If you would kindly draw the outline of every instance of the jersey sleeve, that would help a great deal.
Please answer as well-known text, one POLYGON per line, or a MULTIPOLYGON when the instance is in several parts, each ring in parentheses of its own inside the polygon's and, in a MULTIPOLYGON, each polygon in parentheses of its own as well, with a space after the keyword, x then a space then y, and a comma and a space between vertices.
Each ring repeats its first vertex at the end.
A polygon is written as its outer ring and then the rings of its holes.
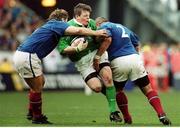
POLYGON ((96 23, 92 18, 91 20, 90 18, 88 27, 92 29, 93 30, 97 30, 96 23))
POLYGON ((55 21, 53 25, 52 30, 56 32, 58 34, 62 36, 64 35, 65 31, 69 26, 70 25, 65 22, 59 21, 55 21))

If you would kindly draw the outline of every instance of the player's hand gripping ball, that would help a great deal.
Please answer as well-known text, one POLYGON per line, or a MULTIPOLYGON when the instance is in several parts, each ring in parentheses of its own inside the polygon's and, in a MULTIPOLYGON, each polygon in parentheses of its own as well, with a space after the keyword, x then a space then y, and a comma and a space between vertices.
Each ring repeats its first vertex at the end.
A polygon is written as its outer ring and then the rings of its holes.
POLYGON ((84 50, 85 49, 87 49, 85 48, 89 45, 88 44, 87 40, 83 37, 76 37, 70 42, 72 42, 71 45, 73 47, 75 47, 76 51, 76 52, 80 52, 84 50))

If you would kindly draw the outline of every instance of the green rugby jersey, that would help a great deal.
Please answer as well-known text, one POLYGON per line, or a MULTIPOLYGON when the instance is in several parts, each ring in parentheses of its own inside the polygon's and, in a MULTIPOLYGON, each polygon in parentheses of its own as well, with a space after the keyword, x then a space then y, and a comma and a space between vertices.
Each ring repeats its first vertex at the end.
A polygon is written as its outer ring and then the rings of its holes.
MULTIPOLYGON (((86 49, 78 53, 74 53, 73 55, 69 55, 69 58, 72 59, 70 60, 74 62, 79 60, 84 56, 98 48, 99 44, 95 42, 95 37, 91 36, 85 36, 86 40, 88 41, 88 45, 86 49)), ((58 49, 59 52, 63 54, 64 49, 71 45, 72 42, 71 41, 76 37, 78 36, 63 36, 65 37, 60 38, 57 49, 58 49)), ((68 24, 72 26, 81 27, 82 27, 84 26, 79 23, 74 19, 73 19, 69 21, 68 20, 68 24)), ((92 28, 90 29, 95 30, 97 29, 96 26, 95 21, 91 19, 90 18, 87 28, 92 28)))

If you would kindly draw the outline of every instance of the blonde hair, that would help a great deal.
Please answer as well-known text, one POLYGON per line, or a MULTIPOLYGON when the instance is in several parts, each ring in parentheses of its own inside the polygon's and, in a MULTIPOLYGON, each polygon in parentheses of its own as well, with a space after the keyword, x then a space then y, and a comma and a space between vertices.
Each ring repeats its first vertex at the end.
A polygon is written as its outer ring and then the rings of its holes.
POLYGON ((67 11, 63 9, 57 9, 53 11, 49 16, 48 20, 56 19, 57 20, 61 20, 59 21, 64 20, 68 20, 69 16, 67 11))
POLYGON ((98 17, 95 19, 97 25, 98 24, 102 24, 104 22, 108 22, 108 19, 107 19, 103 17, 98 17))

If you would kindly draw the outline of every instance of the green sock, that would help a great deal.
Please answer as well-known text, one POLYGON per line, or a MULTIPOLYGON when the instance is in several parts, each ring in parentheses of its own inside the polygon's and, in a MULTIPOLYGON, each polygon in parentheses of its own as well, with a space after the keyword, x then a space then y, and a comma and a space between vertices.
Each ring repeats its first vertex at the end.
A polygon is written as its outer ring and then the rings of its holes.
POLYGON ((114 86, 110 87, 107 87, 106 90, 106 95, 109 105, 110 112, 115 112, 116 110, 116 91, 114 86))

